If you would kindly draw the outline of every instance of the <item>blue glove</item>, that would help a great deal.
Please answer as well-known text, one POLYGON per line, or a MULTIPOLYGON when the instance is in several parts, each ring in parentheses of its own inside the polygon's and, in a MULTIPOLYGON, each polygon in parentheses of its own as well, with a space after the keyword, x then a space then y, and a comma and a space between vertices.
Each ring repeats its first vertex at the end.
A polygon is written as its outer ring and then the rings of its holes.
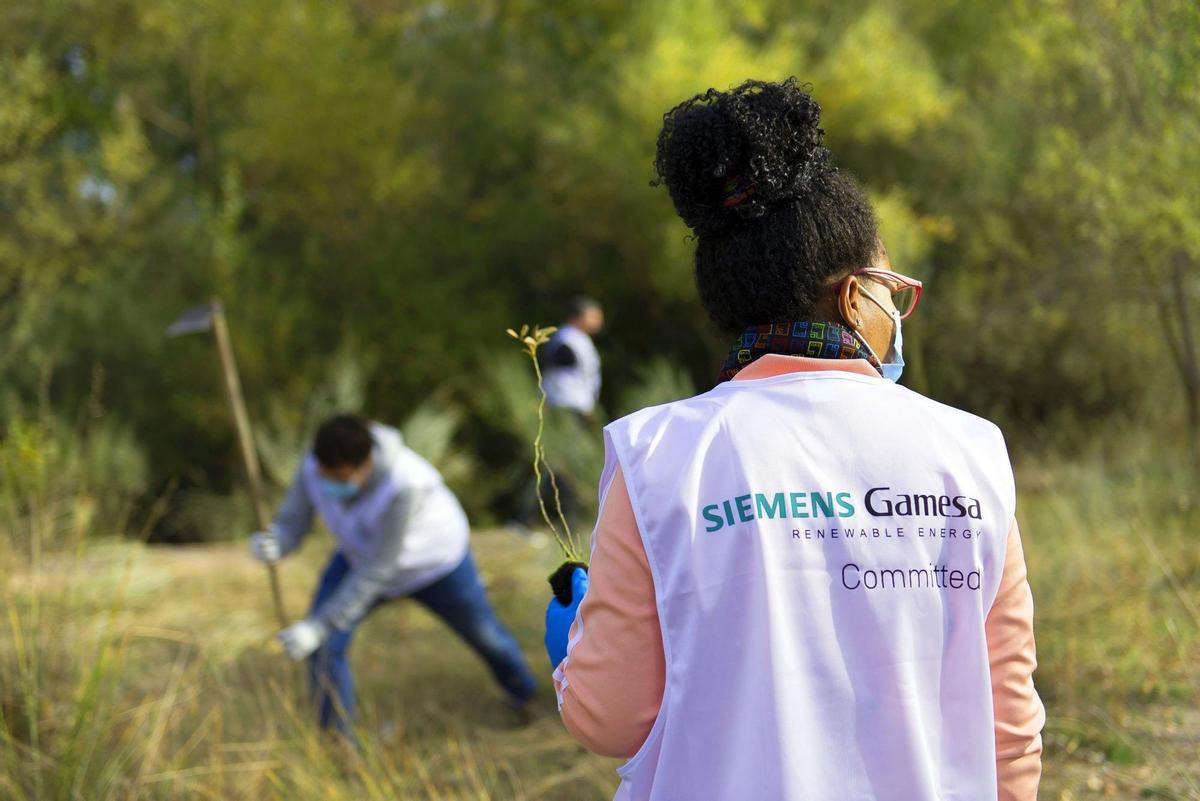
POLYGON ((571 603, 565 606, 556 598, 551 598, 546 613, 546 623, 545 646, 553 668, 557 668, 566 657, 570 629, 575 620, 580 602, 584 599, 588 586, 588 572, 576 566, 571 576, 571 603))

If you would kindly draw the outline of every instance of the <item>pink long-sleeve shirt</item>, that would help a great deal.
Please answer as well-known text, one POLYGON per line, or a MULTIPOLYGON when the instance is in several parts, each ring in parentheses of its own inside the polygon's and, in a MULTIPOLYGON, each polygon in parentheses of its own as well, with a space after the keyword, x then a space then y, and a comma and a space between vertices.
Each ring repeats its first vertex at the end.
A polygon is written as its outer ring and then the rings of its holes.
MULTIPOLYGON (((569 731, 592 752, 613 757, 630 757, 641 747, 657 718, 665 686, 665 659, 651 572, 622 473, 618 466, 597 521, 588 592, 581 604, 580 615, 588 620, 587 635, 574 642, 569 658, 555 675, 562 718, 569 731)), ((1041 732, 1046 714, 1032 682, 1036 661, 1033 628, 1033 604, 1019 532, 1015 520, 1009 530, 1006 559, 999 590, 985 623, 994 707, 999 801, 1035 801, 1041 773, 1041 732)), ((865 360, 824 360, 771 354, 747 366, 732 380, 762 378, 792 372, 823 370, 845 370, 875 376, 879 375, 865 360)))

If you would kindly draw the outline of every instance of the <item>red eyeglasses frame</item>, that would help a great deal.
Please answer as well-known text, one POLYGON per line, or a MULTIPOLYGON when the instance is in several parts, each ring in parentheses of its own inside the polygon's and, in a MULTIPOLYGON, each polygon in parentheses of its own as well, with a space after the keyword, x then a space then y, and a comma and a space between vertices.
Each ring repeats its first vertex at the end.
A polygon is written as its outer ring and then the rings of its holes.
MULTIPOLYGON (((870 267, 854 271, 836 284, 833 288, 835 292, 839 291, 844 283, 851 277, 863 275, 871 277, 882 278, 914 290, 915 296, 911 307, 905 312, 900 315, 900 319, 907 319, 918 307, 924 286, 921 281, 887 269, 870 267)), ((894 290, 891 294, 895 294, 894 290)))

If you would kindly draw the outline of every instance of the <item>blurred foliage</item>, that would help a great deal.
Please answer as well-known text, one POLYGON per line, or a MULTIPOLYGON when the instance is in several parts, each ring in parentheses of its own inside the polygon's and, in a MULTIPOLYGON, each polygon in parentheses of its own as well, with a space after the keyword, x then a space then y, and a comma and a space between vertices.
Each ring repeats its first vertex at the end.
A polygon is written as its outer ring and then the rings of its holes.
POLYGON ((658 405, 689 397, 696 393, 696 388, 686 370, 662 356, 657 356, 639 365, 636 374, 637 381, 627 388, 622 395, 620 410, 624 415, 649 406, 658 405))
MULTIPOLYGON (((506 362, 504 329, 517 320, 559 323, 562 300, 583 290, 604 302, 610 325, 603 341, 607 407, 618 411, 710 382, 725 350, 694 297, 688 237, 663 190, 648 186, 661 113, 696 92, 753 77, 806 79, 824 108, 830 146, 874 197, 894 265, 927 281, 926 301, 907 329, 911 387, 1001 421, 1015 442, 1068 429, 1084 438, 1123 418, 1200 432, 1200 193, 1200 7, 1190 0, 1066 0, 989 4, 965 0, 794 0, 599 2, 343 0, 47 0, 37 4, 0 0, 0 414, 19 421, 35 408, 70 417, 93 391, 93 374, 103 370, 102 402, 147 457, 146 486, 224 493, 238 480, 236 452, 211 344, 201 335, 168 341, 162 331, 182 310, 214 294, 222 296, 269 473, 280 480, 313 424, 335 363, 358 364, 359 396, 324 396, 386 421, 410 420, 408 438, 440 453, 452 481, 472 488, 472 514, 499 507, 521 485, 527 441, 519 362, 506 362)), ((562 451, 591 461, 599 444, 562 451)))
POLYGON ((93 419, 76 426, 57 418, 33 418, 13 417, 6 421, 4 436, 0 441, 0 528, 6 533, 5 543, 20 553, 29 549, 73 547, 90 532, 137 534, 136 523, 144 520, 152 526, 153 507, 135 516, 140 499, 147 489, 147 464, 142 448, 127 427, 109 418, 93 419))

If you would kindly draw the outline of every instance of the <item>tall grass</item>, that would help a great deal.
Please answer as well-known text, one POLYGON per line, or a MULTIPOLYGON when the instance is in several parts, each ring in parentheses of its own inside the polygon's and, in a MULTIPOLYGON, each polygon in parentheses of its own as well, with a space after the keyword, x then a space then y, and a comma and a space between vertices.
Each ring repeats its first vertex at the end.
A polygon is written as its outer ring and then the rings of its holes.
MULTIPOLYGON (((1174 763, 1184 754, 1162 737, 1171 710, 1192 708, 1200 687, 1200 501, 1197 478, 1184 451, 1166 447, 1149 437, 1125 436, 1075 460, 1041 456, 1020 461, 1018 511, 1035 598, 1039 660, 1037 682, 1049 712, 1046 740, 1052 757, 1078 753, 1096 761, 1174 763), (1146 709, 1159 710, 1163 721, 1146 718, 1146 709)), ((1195 772, 1194 743, 1200 731, 1192 731, 1192 758, 1173 778, 1187 793, 1163 797, 1200 798, 1200 776, 1195 772)))

